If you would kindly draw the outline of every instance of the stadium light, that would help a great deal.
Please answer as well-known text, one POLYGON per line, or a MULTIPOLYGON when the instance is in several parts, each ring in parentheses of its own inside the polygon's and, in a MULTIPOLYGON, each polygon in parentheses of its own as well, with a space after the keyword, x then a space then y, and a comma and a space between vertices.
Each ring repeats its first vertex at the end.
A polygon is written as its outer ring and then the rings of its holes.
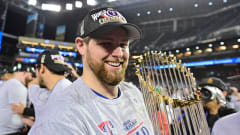
POLYGON ((197 2, 196 4, 195 2, 194 7, 197 8, 198 6, 197 2))
POLYGON ((36 6, 37 2, 37 0, 28 0, 28 4, 31 5, 36 6))
POLYGON ((58 12, 61 10, 61 6, 59 5, 53 4, 49 4, 43 3, 41 8, 43 9, 41 10, 46 10, 58 12))
POLYGON ((83 4, 82 1, 76 1, 75 3, 75 7, 78 8, 82 8, 83 4))
POLYGON ((239 45, 237 44, 233 45, 232 46, 233 49, 238 49, 239 47, 239 45))
POLYGON ((211 6, 214 4, 211 2, 209 2, 208 5, 211 6))
POLYGON ((87 5, 92 6, 96 6, 97 4, 96 0, 87 0, 87 5))
POLYGON ((71 3, 66 3, 66 10, 72 10, 73 6, 71 3))

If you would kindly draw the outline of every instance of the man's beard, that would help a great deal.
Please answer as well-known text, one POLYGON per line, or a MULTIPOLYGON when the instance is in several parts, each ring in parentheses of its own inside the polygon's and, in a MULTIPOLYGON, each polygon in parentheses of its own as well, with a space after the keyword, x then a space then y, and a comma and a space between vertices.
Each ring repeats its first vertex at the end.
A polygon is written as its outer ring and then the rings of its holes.
POLYGON ((46 86, 41 76, 39 78, 39 84, 40 88, 46 88, 46 86))
POLYGON ((32 77, 28 76, 25 78, 25 84, 27 88, 28 84, 28 83, 32 81, 34 79, 32 77))
POLYGON ((87 57, 87 61, 90 68, 94 73, 99 80, 109 85, 114 86, 118 84, 124 79, 125 73, 128 63, 127 61, 123 62, 122 67, 122 69, 120 70, 111 70, 111 71, 106 69, 104 66, 104 60, 103 60, 99 62, 95 62, 97 61, 93 59, 89 54, 88 52, 87 57))

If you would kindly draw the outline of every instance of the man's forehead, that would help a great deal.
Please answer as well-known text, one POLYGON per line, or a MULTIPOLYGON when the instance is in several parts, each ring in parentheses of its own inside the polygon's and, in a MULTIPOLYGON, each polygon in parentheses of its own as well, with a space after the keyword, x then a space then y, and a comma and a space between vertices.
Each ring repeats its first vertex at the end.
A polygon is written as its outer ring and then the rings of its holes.
MULTIPOLYGON (((95 40, 98 42, 107 41, 111 41, 112 42, 116 41, 116 39, 111 37, 104 37, 100 38, 96 38, 95 40)), ((124 42, 128 42, 130 40, 127 38, 122 38, 117 40, 124 42)))

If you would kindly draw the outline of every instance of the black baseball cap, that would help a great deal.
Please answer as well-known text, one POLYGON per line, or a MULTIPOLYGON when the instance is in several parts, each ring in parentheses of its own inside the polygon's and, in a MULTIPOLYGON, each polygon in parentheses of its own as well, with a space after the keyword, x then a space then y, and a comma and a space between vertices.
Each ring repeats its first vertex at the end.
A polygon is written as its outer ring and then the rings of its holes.
POLYGON ((10 73, 11 74, 17 72, 31 72, 34 76, 35 72, 35 68, 30 65, 25 65, 21 63, 16 63, 11 66, 4 69, 3 68, 2 75, 6 73, 10 73))
POLYGON ((218 88, 222 91, 225 91, 229 94, 231 94, 231 90, 230 89, 225 82, 221 79, 217 77, 211 77, 209 78, 204 82, 198 85, 202 87, 208 85, 209 86, 213 86, 218 88))
POLYGON ((10 67, 6 67, 2 69, 1 69, 0 73, 0 77, 4 75, 6 73, 13 73, 13 72, 10 67))
POLYGON ((80 37, 84 38, 88 36, 94 38, 100 38, 100 37, 109 33, 115 29, 121 27, 125 29, 128 33, 128 38, 133 40, 142 38, 141 37, 141 31, 139 27, 138 26, 127 22, 124 16, 118 11, 112 8, 107 7, 101 8, 95 9, 89 12, 84 18, 80 26, 80 30, 79 34, 80 37))
POLYGON ((12 67, 7 67, 3 69, 2 69, 0 73, 2 74, 9 73, 13 73, 14 72, 12 67))
POLYGON ((40 54, 39 55, 37 59, 37 67, 38 67, 42 64, 43 64, 52 72, 56 74, 59 74, 64 75, 68 70, 68 69, 65 65, 64 61, 64 57, 61 55, 60 55, 58 51, 54 50, 47 50, 45 51, 40 54))

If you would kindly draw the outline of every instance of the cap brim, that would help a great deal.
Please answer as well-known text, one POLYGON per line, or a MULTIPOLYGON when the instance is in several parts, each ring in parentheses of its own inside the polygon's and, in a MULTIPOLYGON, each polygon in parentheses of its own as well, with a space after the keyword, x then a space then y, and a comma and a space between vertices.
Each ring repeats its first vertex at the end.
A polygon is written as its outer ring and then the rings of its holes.
POLYGON ((126 24, 120 23, 108 23, 104 24, 100 27, 94 31, 87 35, 93 38, 101 38, 102 36, 107 34, 120 27, 124 28, 128 33, 128 38, 131 39, 135 40, 140 39, 142 34, 141 35, 141 31, 139 27, 133 24, 129 23, 124 23, 126 24))
POLYGON ((227 91, 225 90, 224 90, 220 87, 217 85, 210 83, 203 83, 198 85, 201 87, 207 86, 211 86, 216 87, 223 91, 227 91))
POLYGON ((68 69, 65 65, 61 64, 55 64, 53 65, 49 66, 51 65, 47 65, 47 69, 48 68, 52 71, 56 73, 65 73, 63 72, 68 71, 68 69))
POLYGON ((231 76, 227 77, 227 79, 232 80, 239 80, 240 79, 240 75, 233 75, 235 76, 231 76))

